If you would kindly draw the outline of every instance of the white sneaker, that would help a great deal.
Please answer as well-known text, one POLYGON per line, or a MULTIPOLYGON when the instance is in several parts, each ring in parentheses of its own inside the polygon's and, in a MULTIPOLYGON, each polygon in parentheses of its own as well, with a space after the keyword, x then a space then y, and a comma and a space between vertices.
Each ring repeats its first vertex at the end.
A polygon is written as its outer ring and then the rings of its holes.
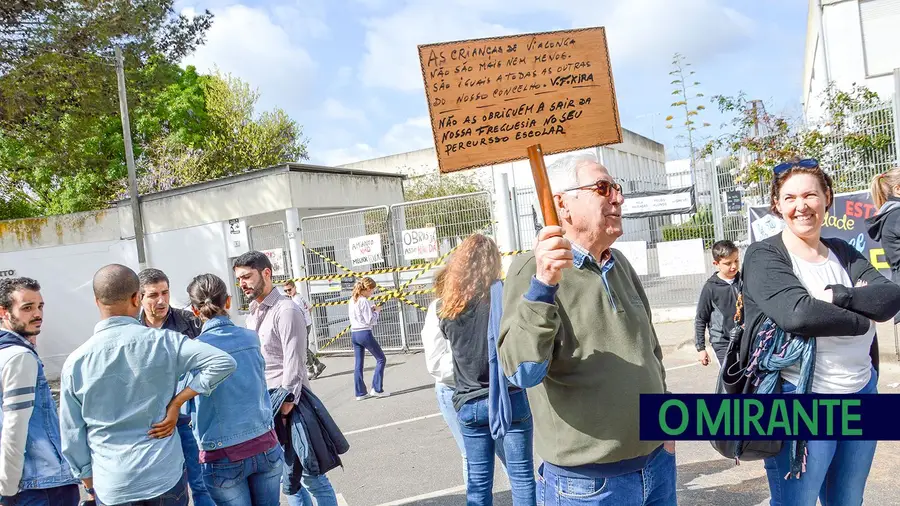
POLYGON ((370 394, 365 394, 367 395, 360 396, 356 396, 356 400, 359 401, 365 400, 365 399, 369 398, 370 394))
POLYGON ((389 397, 391 393, 385 392, 377 392, 373 390, 367 394, 371 397, 384 398, 389 397))

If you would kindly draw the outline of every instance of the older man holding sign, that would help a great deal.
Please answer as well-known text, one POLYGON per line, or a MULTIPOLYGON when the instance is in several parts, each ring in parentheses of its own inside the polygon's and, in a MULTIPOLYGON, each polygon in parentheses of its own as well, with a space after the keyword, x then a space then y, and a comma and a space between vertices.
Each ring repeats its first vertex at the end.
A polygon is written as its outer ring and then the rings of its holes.
POLYGON ((595 505, 676 505, 676 474, 674 444, 639 439, 639 394, 666 392, 662 353, 651 319, 650 306, 637 274, 623 255, 611 247, 622 234, 622 188, 592 156, 566 156, 550 167, 550 179, 558 184, 552 196, 561 226, 547 226, 540 231, 533 255, 518 258, 509 268, 504 297, 505 310, 498 347, 501 363, 511 382, 528 390, 533 408, 536 452, 544 459, 538 482, 538 495, 547 504, 566 504, 565 497, 578 496, 595 505))

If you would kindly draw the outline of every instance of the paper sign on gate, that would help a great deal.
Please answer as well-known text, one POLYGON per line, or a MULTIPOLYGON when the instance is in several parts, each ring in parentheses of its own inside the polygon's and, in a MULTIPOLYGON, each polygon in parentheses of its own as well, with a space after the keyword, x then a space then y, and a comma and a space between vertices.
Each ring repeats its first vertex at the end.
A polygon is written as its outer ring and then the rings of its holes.
POLYGON ((639 276, 644 276, 648 275, 647 249, 647 245, 646 241, 616 241, 612 248, 619 250, 625 257, 639 276))
POLYGON ((422 259, 436 259, 439 255, 436 228, 432 227, 406 230, 402 231, 402 237, 404 256, 405 260, 422 259))
POLYGON ((354 267, 363 265, 380 263, 383 262, 381 239, 380 233, 362 236, 349 239, 349 248, 352 265, 354 267))
POLYGON ((275 249, 260 250, 261 253, 265 254, 272 264, 272 276, 286 276, 287 274, 284 263, 285 257, 283 248, 273 248, 275 249))
POLYGON ((657 244, 657 251, 660 277, 668 277, 681 275, 702 274, 706 272, 707 261, 705 256, 703 239, 662 242, 657 244))

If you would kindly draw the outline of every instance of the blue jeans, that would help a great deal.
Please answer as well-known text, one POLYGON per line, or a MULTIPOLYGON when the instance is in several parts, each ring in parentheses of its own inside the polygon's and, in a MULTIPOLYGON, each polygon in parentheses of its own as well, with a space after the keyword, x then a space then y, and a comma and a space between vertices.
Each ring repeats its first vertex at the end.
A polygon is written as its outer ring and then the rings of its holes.
MULTIPOLYGON (((784 445, 781 452, 775 457, 767 458, 764 463, 767 474, 771 496, 770 506, 815 506, 819 498, 823 506, 857 506, 862 504, 865 487, 876 449, 877 441, 841 440, 817 441, 808 441, 806 470, 799 479, 795 478, 785 479, 790 469, 789 444, 784 445)), ((877 373, 873 370, 870 380, 864 388, 857 393, 863 394, 877 394, 877 373)), ((788 393, 796 390, 795 385, 784 381, 783 392, 788 393)))
POLYGON ((4 497, 0 498, 0 505, 5 506, 78 506, 80 499, 79 487, 76 485, 69 485, 65 486, 45 489, 26 490, 20 492, 14 496, 4 497))
POLYGON ((533 424, 529 405, 524 390, 509 394, 512 407, 512 423, 504 438, 496 441, 492 438, 489 423, 488 398, 483 398, 472 400, 463 405, 457 414, 466 451, 468 472, 467 483, 467 505, 472 506, 491 506, 496 445, 501 447, 506 460, 507 472, 511 484, 513 505, 535 505, 535 488, 533 458, 533 424))
POLYGON ((676 489, 676 456, 662 447, 642 470, 610 478, 599 478, 559 476, 541 466, 537 486, 538 506, 571 506, 580 505, 603 506, 677 506, 676 489))
POLYGON ((213 500, 217 506, 279 506, 280 484, 283 471, 283 451, 278 444, 270 450, 236 462, 224 459, 202 464, 203 478, 213 500))
MULTIPOLYGON (((468 467, 465 447, 461 431, 457 413, 452 402, 452 397, 455 391, 454 389, 441 383, 436 383, 435 388, 439 409, 455 440, 462 456, 463 472, 464 483, 468 482, 468 467)), ((506 462, 502 444, 495 444, 495 452, 500 460, 505 472, 506 472, 506 462)))
POLYGON ((326 475, 311 476, 304 474, 301 479, 301 483, 302 487, 297 494, 287 496, 287 501, 289 506, 337 506, 337 500, 335 492, 326 475))
POLYGON ((194 506, 216 506, 205 485, 199 459, 199 447, 191 427, 190 423, 184 423, 177 426, 185 461, 185 466, 194 506))
POLYGON ((386 362, 385 356, 380 346, 375 339, 371 330, 353 331, 351 334, 351 340, 354 348, 355 364, 355 374, 354 376, 356 396, 365 396, 368 392, 365 381, 363 377, 364 371, 364 365, 365 351, 369 351, 376 360, 376 364, 373 379, 373 390, 379 393, 383 392, 383 379, 386 362))
MULTIPOLYGON (((162 495, 151 499, 118 504, 113 506, 188 506, 189 501, 188 487, 186 477, 183 473, 182 477, 174 487, 162 495)), ((112 506, 101 502, 98 497, 97 502, 98 506, 112 506)))

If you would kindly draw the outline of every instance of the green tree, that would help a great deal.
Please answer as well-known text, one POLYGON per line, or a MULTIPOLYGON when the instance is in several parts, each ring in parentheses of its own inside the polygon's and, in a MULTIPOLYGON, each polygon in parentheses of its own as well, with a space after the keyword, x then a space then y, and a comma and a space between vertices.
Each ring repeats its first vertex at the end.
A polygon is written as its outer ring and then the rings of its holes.
POLYGON ((735 180, 745 186, 751 196, 764 197, 774 166, 795 156, 818 159, 822 165, 834 177, 837 191, 847 191, 865 189, 873 175, 888 168, 893 161, 891 126, 893 121, 892 109, 884 104, 875 93, 861 86, 855 86, 849 91, 841 91, 830 85, 822 99, 824 118, 819 124, 808 124, 784 115, 769 113, 764 103, 757 100, 748 100, 744 92, 732 97, 720 95, 712 97, 721 112, 732 116, 730 123, 731 130, 724 135, 708 142, 704 149, 705 154, 726 154, 741 162, 735 180))
POLYGON ((116 79, 112 56, 114 44, 122 46, 125 55, 126 77, 138 156, 146 138, 152 138, 167 120, 149 121, 145 128, 140 118, 154 109, 153 105, 143 103, 149 97, 157 97, 180 79, 184 71, 174 64, 200 44, 212 20, 209 13, 190 18, 176 14, 172 7, 174 0, 12 0, 0 8, 0 189, 5 195, 14 194, 28 204, 23 208, 34 214, 55 214, 103 207, 114 192, 117 181, 126 175, 120 123, 116 79))
MULTIPOLYGON (((697 132, 699 128, 708 127, 709 123, 699 123, 699 115, 706 107, 701 104, 696 104, 697 99, 704 97, 703 93, 694 91, 702 84, 694 79, 695 71, 689 69, 691 65, 682 54, 676 52, 671 63, 673 68, 668 74, 675 78, 669 83, 675 87, 671 93, 677 100, 670 105, 677 110, 679 115, 683 115, 683 120, 679 117, 684 133, 677 137, 684 142, 689 151, 691 173, 693 177, 695 169, 696 150, 698 143, 697 132)), ((666 128, 672 129, 675 115, 669 115, 666 119, 667 123, 666 128)))

